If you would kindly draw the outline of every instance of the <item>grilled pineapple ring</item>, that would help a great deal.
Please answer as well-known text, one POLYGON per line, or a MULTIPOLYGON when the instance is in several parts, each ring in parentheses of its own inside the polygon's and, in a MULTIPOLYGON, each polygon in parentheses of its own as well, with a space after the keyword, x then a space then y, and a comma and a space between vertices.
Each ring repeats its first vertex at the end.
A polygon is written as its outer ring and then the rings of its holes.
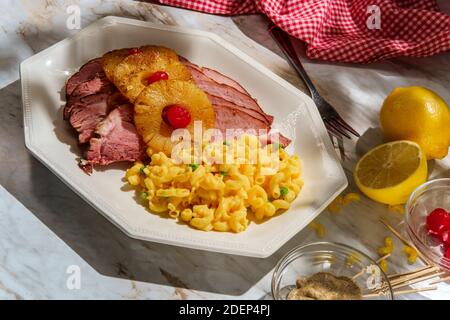
POLYGON ((206 94, 193 83, 179 80, 167 80, 157 82, 145 88, 138 97, 135 102, 135 124, 138 132, 143 138, 145 143, 154 151, 162 151, 170 156, 174 144, 171 142, 171 134, 175 130, 163 121, 162 116, 163 109, 167 106, 176 104, 181 105, 187 109, 191 116, 191 122, 187 127, 193 139, 194 127, 194 121, 202 121, 202 129, 204 130, 215 127, 215 114, 211 104, 206 94))
POLYGON ((173 50, 164 47, 156 46, 144 46, 139 49, 139 53, 128 55, 114 68, 114 78, 113 82, 122 94, 128 98, 133 103, 141 92, 148 84, 146 80, 149 76, 158 71, 163 71, 167 73, 170 79, 177 80, 183 80, 187 81, 191 80, 191 75, 188 69, 179 61, 178 56, 173 50))
POLYGON ((102 65, 105 73, 108 79, 112 82, 114 82, 114 72, 117 65, 121 63, 130 53, 131 48, 123 48, 125 49, 120 49, 111 51, 103 55, 102 60, 102 65))

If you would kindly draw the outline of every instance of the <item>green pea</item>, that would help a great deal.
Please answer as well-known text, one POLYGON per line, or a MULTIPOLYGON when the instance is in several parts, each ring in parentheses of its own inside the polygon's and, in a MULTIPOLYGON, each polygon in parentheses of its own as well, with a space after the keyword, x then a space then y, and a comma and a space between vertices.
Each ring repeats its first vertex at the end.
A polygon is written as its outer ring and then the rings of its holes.
POLYGON ((189 164, 189 168, 190 166, 193 172, 194 171, 200 166, 197 164, 189 164))
POLYGON ((280 195, 283 196, 287 195, 289 193, 289 189, 286 187, 281 187, 280 190, 280 195))
POLYGON ((142 200, 146 200, 148 196, 148 193, 146 192, 141 192, 140 196, 142 200))

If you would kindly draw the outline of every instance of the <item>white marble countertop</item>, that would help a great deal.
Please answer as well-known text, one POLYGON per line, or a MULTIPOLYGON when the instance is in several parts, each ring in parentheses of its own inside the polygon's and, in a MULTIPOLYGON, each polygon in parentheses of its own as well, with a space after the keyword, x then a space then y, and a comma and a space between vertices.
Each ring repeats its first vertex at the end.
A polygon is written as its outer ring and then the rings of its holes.
MULTIPOLYGON (((19 1, 7 0, 1 2, 2 19, 0 23, 0 290, 0 299, 136 299, 270 299, 271 271, 280 257, 294 246, 318 240, 315 234, 308 228, 299 233, 275 254, 267 259, 250 258, 199 251, 140 241, 129 238, 100 215, 29 154, 25 148, 23 139, 21 95, 18 68, 20 61, 76 32, 65 27, 67 6, 75 4, 81 7, 82 27, 104 16, 110 15, 132 17, 159 23, 185 26, 215 32, 304 91, 304 87, 288 64, 279 55, 276 46, 265 31, 266 20, 261 16, 220 17, 128 0, 111 1, 105 0, 25 0, 19 1), (80 289, 71 287, 71 274, 79 269, 81 276, 80 289)), ((358 140, 346 141, 343 164, 350 181, 349 190, 354 190, 351 174, 355 161, 367 149, 380 142, 378 127, 378 111, 384 98, 394 87, 408 85, 423 85, 436 91, 450 102, 450 53, 445 53, 434 57, 421 59, 400 59, 364 66, 313 62, 303 57, 307 71, 322 93, 363 136, 358 140)), ((377 221, 382 215, 401 228, 402 215, 388 211, 386 207, 364 199, 347 207, 340 214, 322 213, 318 220, 326 226, 325 240, 342 242, 360 249, 375 258, 375 252, 389 232, 377 221)), ((450 177, 450 156, 443 160, 431 163, 430 177, 450 177)), ((401 251, 401 244, 396 241, 396 253, 390 260, 391 271, 409 268, 401 251)), ((450 299, 450 285, 440 284, 439 290, 427 294, 428 298, 450 299)), ((450 13, 450 4, 443 0, 443 9, 450 13)), ((418 294, 402 297, 413 299, 424 299, 418 294)))

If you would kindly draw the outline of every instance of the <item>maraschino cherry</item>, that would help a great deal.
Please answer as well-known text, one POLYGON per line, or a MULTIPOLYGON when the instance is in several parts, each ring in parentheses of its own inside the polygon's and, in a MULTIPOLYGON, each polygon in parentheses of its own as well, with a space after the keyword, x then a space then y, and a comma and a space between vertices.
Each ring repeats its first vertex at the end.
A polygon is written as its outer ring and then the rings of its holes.
POLYGON ((162 112, 162 117, 164 121, 174 129, 182 128, 186 128, 190 124, 191 120, 191 116, 189 112, 186 108, 179 104, 174 104, 165 107, 162 112))
POLYGON ((169 75, 166 72, 162 71, 157 71, 149 76, 145 79, 147 83, 147 85, 149 85, 155 82, 162 80, 167 80, 169 79, 169 75))

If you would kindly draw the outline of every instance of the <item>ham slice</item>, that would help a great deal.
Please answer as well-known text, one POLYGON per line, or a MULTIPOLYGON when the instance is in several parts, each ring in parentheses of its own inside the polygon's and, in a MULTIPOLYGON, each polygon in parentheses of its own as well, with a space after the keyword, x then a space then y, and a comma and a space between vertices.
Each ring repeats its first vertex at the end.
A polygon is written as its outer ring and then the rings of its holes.
POLYGON ((101 93, 88 96, 82 99, 78 102, 72 105, 69 121, 72 126, 79 134, 78 140, 80 144, 88 142, 92 136, 98 123, 105 118, 111 109, 110 105, 108 102, 109 98, 109 94, 105 93, 101 93))
POLYGON ((201 69, 203 73, 204 74, 209 78, 214 81, 218 83, 227 85, 239 91, 244 94, 249 95, 250 95, 239 83, 232 79, 215 70, 204 67, 201 68, 201 69))
POLYGON ((66 98, 68 99, 72 94, 76 87, 82 83, 86 82, 95 78, 101 73, 104 74, 102 65, 101 58, 97 58, 89 61, 81 67, 79 71, 69 78, 66 84, 66 98))
MULTIPOLYGON (((268 143, 274 142, 274 140, 278 140, 278 142, 282 147, 286 147, 290 144, 291 140, 285 137, 281 134, 278 134, 278 139, 275 139, 275 133, 270 132, 271 128, 264 122, 256 119, 241 110, 229 108, 229 107, 221 105, 213 105, 216 116, 216 128, 221 131, 223 140, 225 140, 227 135, 226 130, 229 129, 239 129, 245 131, 241 133, 253 134, 261 137, 261 141, 264 145, 268 143)), ((238 131, 237 134, 241 134, 238 131)))
POLYGON ((242 86, 236 81, 230 78, 215 70, 209 68, 203 67, 201 67, 187 60, 186 58, 180 57, 180 61, 187 67, 190 69, 194 69, 202 73, 207 77, 213 81, 214 81, 220 84, 224 84, 234 88, 244 94, 249 95, 250 95, 243 86, 242 86))
POLYGON ((286 137, 281 134, 279 136, 279 142, 284 148, 288 146, 291 142, 291 140, 290 139, 286 137))
POLYGON ((234 104, 220 97, 208 94, 208 97, 210 101, 213 105, 218 105, 229 108, 234 109, 241 110, 239 111, 244 112, 256 119, 264 122, 268 126, 270 126, 273 121, 273 117, 269 115, 265 116, 258 112, 254 110, 248 109, 234 104))
POLYGON ((256 119, 250 115, 238 109, 229 108, 229 107, 221 105, 213 105, 214 110, 216 115, 216 128, 221 131, 224 137, 226 133, 226 129, 238 129, 247 130, 251 129, 256 130, 255 135, 258 129, 265 129, 269 130, 269 128, 265 122, 260 120, 256 119))
POLYGON ((108 80, 104 74, 99 74, 99 75, 88 81, 81 83, 74 89, 72 93, 69 97, 69 99, 77 98, 86 96, 102 91, 113 91, 114 85, 108 80))
POLYGON ((263 115, 266 120, 266 123, 270 124, 271 117, 266 115, 252 98, 244 94, 240 93, 234 89, 225 85, 219 84, 212 81, 199 80, 195 82, 199 87, 207 93, 214 96, 224 99, 234 104, 245 108, 251 110, 255 111, 263 115))
MULTIPOLYGON (((225 135, 227 129, 255 130, 255 134, 259 135, 261 129, 265 129, 264 134, 261 138, 263 143, 270 143, 275 134, 270 132, 270 127, 273 121, 273 116, 264 113, 257 103, 239 83, 217 71, 207 68, 198 66, 188 61, 187 59, 180 57, 181 61, 190 71, 196 84, 207 93, 208 97, 212 104, 216 114, 216 127, 225 135)), ((292 141, 279 133, 277 141, 284 147, 288 146, 292 141)))
POLYGON ((107 117, 97 125, 95 132, 96 136, 90 140, 90 146, 86 153, 86 159, 79 164, 85 171, 90 172, 93 165, 107 165, 115 162, 124 161, 134 161, 141 159, 145 156, 145 145, 141 138, 137 132, 133 122, 133 117, 134 111, 131 105, 126 104, 119 106, 109 113, 107 117))
POLYGON ((89 61, 82 68, 68 80, 66 86, 66 95, 67 101, 64 111, 64 116, 79 134, 79 144, 89 143, 86 158, 80 162, 80 166, 87 173, 92 172, 92 166, 96 164, 105 165, 120 161, 134 161, 143 156, 144 145, 137 133, 133 123, 133 109, 128 103, 125 97, 120 94, 112 83, 107 79, 102 66, 100 58, 89 61))
POLYGON ((129 102, 117 91, 113 92, 109 92, 93 94, 83 98, 71 106, 69 122, 72 126, 79 134, 79 144, 87 143, 92 136, 98 123, 104 119, 108 114, 112 110, 117 106, 129 102))
POLYGON ((190 63, 185 63, 185 65, 189 70, 196 84, 200 88, 209 95, 217 97, 228 101, 233 104, 260 114, 263 116, 267 124, 271 124, 273 120, 273 117, 266 114, 263 111, 257 103, 252 97, 247 94, 237 90, 237 89, 226 84, 222 84, 215 81, 206 76, 199 67, 194 65, 190 63))
POLYGON ((69 120, 70 116, 75 105, 82 103, 87 97, 98 94, 104 94, 111 95, 117 91, 113 84, 104 78, 104 80, 100 80, 98 77, 93 79, 79 85, 75 90, 72 95, 70 95, 66 104, 64 108, 63 115, 64 119, 69 120), (75 93, 79 93, 76 96, 75 93))

